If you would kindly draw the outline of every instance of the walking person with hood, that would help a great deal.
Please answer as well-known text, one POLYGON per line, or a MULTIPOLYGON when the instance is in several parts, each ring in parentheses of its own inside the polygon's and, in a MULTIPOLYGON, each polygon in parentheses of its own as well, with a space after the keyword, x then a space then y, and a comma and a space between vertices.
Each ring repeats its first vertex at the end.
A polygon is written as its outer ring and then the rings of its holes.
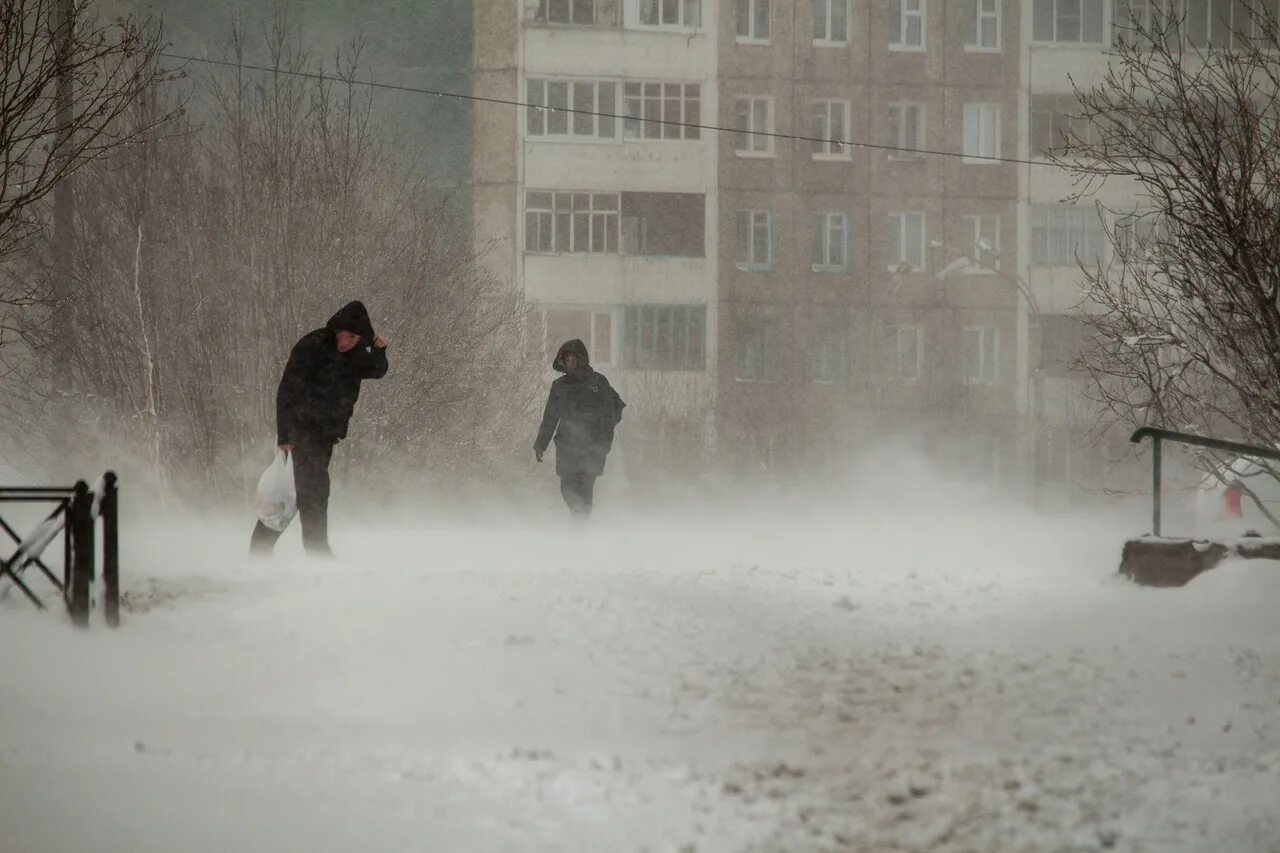
MULTIPOLYGON (((278 447, 292 456, 296 494, 304 547, 309 556, 331 556, 328 538, 327 509, 330 490, 329 466, 334 446, 345 437, 364 379, 381 379, 388 371, 387 341, 374 333, 370 317, 363 303, 353 300, 332 316, 324 327, 304 335, 293 347, 276 392, 278 447)), ((270 555, 280 534, 259 521, 251 534, 251 554, 270 555)))
POLYGON ((585 518, 592 510, 594 483, 604 470, 606 458, 612 446, 616 426, 620 422, 625 404, 604 376, 591 368, 585 343, 575 338, 559 348, 552 367, 565 375, 553 381, 539 431, 534 445, 535 457, 540 463, 547 447, 554 441, 556 453, 556 472, 561 481, 561 493, 573 517, 585 518))

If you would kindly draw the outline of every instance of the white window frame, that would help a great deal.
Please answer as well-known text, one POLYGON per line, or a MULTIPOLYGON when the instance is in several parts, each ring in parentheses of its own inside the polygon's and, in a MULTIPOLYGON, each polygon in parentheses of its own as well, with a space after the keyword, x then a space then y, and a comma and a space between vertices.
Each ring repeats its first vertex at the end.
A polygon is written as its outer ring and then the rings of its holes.
POLYGON ((813 160, 833 160, 846 161, 850 159, 852 146, 847 143, 851 118, 851 103, 847 100, 821 98, 813 100, 811 108, 812 135, 815 140, 822 140, 811 142, 813 160), (842 131, 838 135, 832 132, 832 111, 838 111, 842 131))
POLYGON ((965 241, 966 250, 965 254, 975 262, 962 269, 962 274, 971 275, 992 274, 999 270, 1000 238, 1002 219, 999 214, 966 214, 961 216, 962 229, 965 241), (991 246, 990 250, 982 248, 980 244, 985 239, 991 246), (992 257, 983 258, 988 252, 992 257))
POLYGON ((1098 213, 1094 208, 1055 204, 1033 204, 1030 209, 1029 220, 1031 238, 1029 246, 1029 264, 1033 267, 1078 267, 1079 263, 1091 264, 1095 262, 1104 262, 1106 255, 1106 233, 1098 213), (1082 238, 1068 258, 1065 246, 1076 232, 1082 238), (1045 258, 1041 259, 1038 234, 1041 230, 1045 232, 1045 258), (1096 252, 1090 255, 1090 248, 1096 248, 1096 252))
POLYGON ((617 80, 607 80, 576 78, 530 77, 525 81, 525 92, 530 105, 540 101, 541 105, 527 107, 523 136, 528 140, 537 142, 612 143, 619 139, 619 118, 603 118, 599 113, 619 114, 619 89, 617 80), (566 133, 553 133, 548 131, 552 114, 559 110, 548 105, 550 100, 549 93, 553 85, 566 86, 566 133), (574 110, 580 109, 593 113, 589 117, 593 127, 592 134, 578 134, 574 132, 575 120, 582 115, 574 110), (577 86, 592 85, 591 104, 579 106, 577 86), (613 93, 613 107, 607 110, 601 103, 601 91, 611 89, 613 93), (529 130, 530 118, 536 114, 541 121, 543 129, 541 133, 534 133, 529 130), (602 135, 600 131, 602 120, 613 123, 613 132, 609 135, 602 135), (536 100, 529 87, 540 84, 541 91, 536 100))
POLYGON ((966 12, 972 11, 974 28, 973 33, 975 42, 966 41, 965 50, 972 53, 1000 53, 1003 33, 1002 28, 1001 0, 966 0, 973 5, 966 12), (984 32, 994 31, 994 45, 983 44, 984 32))
POLYGON ((926 0, 894 0, 898 5, 898 18, 895 29, 890 39, 889 46, 890 51, 913 52, 925 52, 927 44, 927 15, 926 0), (906 35, 912 19, 917 19, 919 26, 919 44, 906 42, 906 35))
POLYGON ((735 211, 735 264, 739 270, 752 272, 773 271, 776 267, 776 225, 773 211, 769 209, 740 209, 735 211), (757 246, 757 234, 762 222, 765 228, 766 252, 766 262, 755 261, 757 246), (746 248, 738 244, 741 233, 740 218, 744 216, 750 217, 747 227, 748 243, 746 248), (745 248, 745 258, 741 256, 745 248))
POLYGON ((733 99, 735 124, 743 118, 740 108, 743 103, 749 104, 745 115, 747 129, 737 129, 735 139, 735 154, 740 157, 775 157, 774 137, 770 134, 774 133, 774 107, 773 98, 768 96, 743 95, 733 99), (764 130, 754 130, 761 108, 764 113, 764 130))
MULTIPOLYGON (((593 365, 606 366, 617 363, 620 350, 615 332, 617 323, 614 311, 608 309, 604 310, 598 305, 550 304, 542 309, 543 337, 549 347, 559 346, 562 341, 552 341, 548 337, 552 312, 573 313, 586 313, 590 315, 590 327, 585 340, 593 365), (604 349, 597 322, 603 319, 608 328, 609 340, 608 350, 604 349)), ((549 351, 548 356, 554 357, 557 353, 549 351)))
POLYGON ((895 101, 888 104, 889 120, 891 133, 889 144, 892 150, 887 153, 889 159, 897 161, 916 161, 923 160, 925 156, 924 152, 926 132, 926 121, 924 105, 918 102, 895 101), (914 146, 908 144, 906 133, 908 125, 906 118, 911 110, 915 110, 916 120, 916 138, 914 146), (895 121, 893 116, 897 110, 896 133, 893 132, 895 121))
POLYGON ((963 104, 962 140, 963 161, 968 164, 998 165, 1001 157, 1001 105, 997 103, 981 102, 971 102, 963 104))
POLYGON ((703 304, 686 304, 664 305, 644 303, 624 305, 621 314, 621 350, 623 363, 629 370, 673 372, 705 371, 707 359, 707 306, 703 304), (662 340, 660 332, 665 325, 666 338, 662 340))
POLYGON ((1108 17, 1109 3, 1105 0, 1038 0, 1032 10, 1032 19, 1031 42, 1039 44, 1072 45, 1085 47, 1106 45, 1108 39, 1110 24, 1108 17), (1078 2, 1080 10, 1079 21, 1080 38, 1074 39, 1064 39, 1060 37, 1059 31, 1063 18, 1059 11, 1059 6, 1065 2, 1078 2), (1051 38, 1038 38, 1036 25, 1041 1, 1053 4, 1053 34, 1051 38), (1098 40, 1085 40, 1086 6, 1095 7, 1100 18, 1098 40))
POLYGON ((766 45, 771 44, 772 24, 772 12, 773 0, 732 0, 733 5, 735 41, 739 44, 747 44, 766 45), (762 36, 755 30, 760 6, 766 7, 766 27, 768 31, 762 36), (748 25, 746 34, 739 33, 740 14, 745 5, 748 25))
POLYGON ((813 0, 812 4, 815 14, 815 31, 817 27, 817 7, 820 3, 824 26, 825 37, 814 36, 813 45, 821 47, 847 47, 849 40, 850 10, 848 0, 813 0), (844 31, 840 38, 832 38, 834 26, 834 20, 837 7, 844 10, 844 31))
POLYGON ((848 212, 830 211, 821 211, 810 214, 810 222, 812 230, 812 247, 821 256, 821 260, 811 257, 811 268, 814 272, 835 273, 847 271, 850 267, 850 245, 849 216, 848 212), (832 263, 832 237, 838 235, 841 259, 839 263, 832 263))
POLYGON ((998 329, 993 326, 967 326, 962 329, 962 338, 965 347, 962 378, 965 385, 978 386, 989 386, 999 384, 999 338, 998 329), (974 366, 968 361, 970 337, 977 336, 977 353, 978 363, 974 366), (976 374, 972 371, 976 366, 976 374))
POLYGON ((735 324, 735 334, 736 352, 734 362, 734 380, 740 382, 770 383, 775 381, 778 375, 778 362, 777 319, 770 316, 758 316, 754 317, 740 317, 735 324), (754 375, 745 375, 744 367, 745 341, 748 337, 742 333, 749 328, 753 337, 757 336, 761 347, 761 370, 754 375))
POLYGON ((579 4, 590 5, 593 11, 592 22, 574 21, 572 13, 567 21, 551 21, 543 14, 549 9, 551 0, 525 0, 529 19, 540 25, 553 26, 602 27, 618 27, 621 0, 569 0, 568 5, 570 9, 579 4), (611 14, 606 14, 606 10, 611 10, 611 14))
POLYGON ((651 0, 660 20, 656 23, 646 23, 643 16, 648 0, 628 0, 628 9, 625 17, 629 26, 648 31, 695 32, 702 29, 710 0, 658 0, 651 0), (661 20, 667 1, 676 3, 678 21, 674 23, 661 20), (697 11, 697 23, 689 23, 689 13, 692 8, 697 11))
POLYGON ((889 227, 897 230, 898 257, 888 263, 889 272, 897 272, 903 263, 909 264, 913 273, 924 272, 927 261, 926 255, 927 238, 926 225, 926 213, 919 211, 891 211, 888 215, 889 227), (918 217, 919 223, 919 242, 918 246, 919 264, 915 264, 907 247, 908 221, 914 217, 918 217))
POLYGON ((825 320, 819 322, 813 336, 815 350, 811 355, 812 373, 812 380, 815 384, 834 385, 847 383, 850 375, 850 359, 849 330, 847 324, 839 320, 825 320), (827 372, 827 367, 834 367, 834 376, 827 372), (834 356, 828 359, 828 355, 834 356))
POLYGON ((526 254, 556 255, 567 254, 620 255, 621 237, 620 227, 621 215, 621 194, 617 192, 554 190, 533 188, 525 190, 524 207, 524 250, 526 254), (530 248, 528 226, 530 213, 539 214, 540 230, 544 215, 550 213, 551 248, 530 248), (587 219, 587 245, 584 249, 575 245, 576 224, 575 217, 587 219), (551 198, 551 208, 530 207, 529 199, 532 194, 548 194, 551 198), (557 237, 566 216, 568 217, 568 249, 557 249, 557 237), (588 207, 581 210, 574 210, 574 196, 588 195, 588 207), (602 228, 600 235, 605 247, 600 251, 593 250, 597 230, 602 228), (609 199, 613 200, 612 210, 606 206, 609 199), (610 226, 613 232, 612 241, 609 236, 610 226), (561 203, 567 201, 567 207, 560 207, 561 203))
POLYGON ((924 354, 924 334, 921 326, 908 324, 895 326, 893 339, 894 351, 894 381, 899 384, 908 385, 919 385, 923 376, 924 354), (914 364, 910 365, 911 369, 909 373, 903 370, 908 364, 903 357, 903 335, 910 332, 914 340, 914 364))
POLYGON ((626 80, 620 85, 621 96, 618 100, 623 116, 621 134, 623 140, 630 142, 677 142, 700 141, 702 137, 700 128, 696 126, 701 123, 701 85, 696 83, 674 81, 626 80), (636 127, 634 134, 627 126, 634 120, 636 127), (668 110, 674 107, 678 115, 668 115, 668 110), (656 129, 657 136, 648 135, 651 129, 656 129), (633 119, 633 107, 637 111, 633 119), (637 86, 639 94, 634 93, 637 86), (672 137, 669 133, 679 134, 672 137), (696 104, 696 110, 690 107, 696 104))

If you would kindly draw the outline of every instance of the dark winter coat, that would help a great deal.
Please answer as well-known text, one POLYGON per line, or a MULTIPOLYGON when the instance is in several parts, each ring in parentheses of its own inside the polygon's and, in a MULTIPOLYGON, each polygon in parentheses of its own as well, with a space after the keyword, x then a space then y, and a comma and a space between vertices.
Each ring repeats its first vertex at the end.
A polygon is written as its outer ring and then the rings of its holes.
POLYGON ((566 374, 553 382, 534 448, 540 455, 554 439, 556 451, 556 472, 558 476, 577 474, 601 475, 614 438, 615 427, 620 422, 625 404, 604 376, 590 367, 586 348, 582 341, 574 339, 561 346, 553 363, 553 369, 566 374), (567 352, 578 356, 578 368, 570 374, 566 369, 563 358, 567 352))
POLYGON ((367 310, 361 302, 352 301, 336 313, 323 328, 312 331, 299 340, 292 350, 282 376, 277 393, 277 427, 279 444, 293 443, 300 439, 321 442, 336 442, 346 437, 348 424, 358 398, 362 379, 381 379, 388 370, 386 350, 372 347, 375 336, 367 310), (358 345, 345 353, 338 352, 336 334, 340 329, 360 336, 358 345))

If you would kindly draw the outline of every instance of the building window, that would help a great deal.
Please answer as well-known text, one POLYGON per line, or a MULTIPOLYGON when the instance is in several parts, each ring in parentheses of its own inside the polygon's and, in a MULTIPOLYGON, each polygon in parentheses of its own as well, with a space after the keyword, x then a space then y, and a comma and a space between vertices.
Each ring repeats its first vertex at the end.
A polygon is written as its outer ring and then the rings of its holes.
POLYGON ((812 8, 814 24, 814 42, 821 45, 843 45, 847 43, 848 0, 812 0, 812 8))
POLYGON ((1055 205, 1033 205, 1030 212, 1031 228, 1031 264, 1038 266, 1076 266, 1080 263, 1097 263, 1101 261, 1106 236, 1097 210, 1055 205))
POLYGON ((1080 44, 1102 44, 1104 39, 1104 0, 1034 0, 1033 13, 1033 40, 1041 42, 1080 44))
POLYGON ((627 306, 624 313, 624 342, 625 364, 630 370, 697 371, 705 369, 705 347, 706 307, 701 305, 675 305, 647 306, 627 306))
POLYGON ((961 216, 962 238, 966 247, 966 254, 980 267, 987 270, 999 269, 999 248, 1000 216, 992 214, 974 214, 961 216))
POLYGON ((638 22, 641 27, 695 29, 702 27, 702 0, 640 0, 638 22))
POLYGON ((998 104, 984 103, 966 103, 963 108, 963 154, 966 159, 992 162, 1000 156, 1000 108, 998 104))
MULTIPOLYGON (((1264 27, 1268 16, 1275 20, 1280 13, 1275 0, 1263 0, 1251 3, 1244 0, 1186 0, 1185 38, 1190 47, 1205 49, 1245 48, 1252 40, 1265 35, 1264 27)), ((1156 7, 1155 0, 1148 0, 1147 4, 1130 3, 1130 7, 1140 5, 1156 7)), ((1263 50, 1275 50, 1275 45, 1264 45, 1263 50)), ((1169 14, 1176 15, 1176 9, 1171 11, 1161 8, 1169 14)), ((1148 17, 1157 10, 1150 9, 1148 17)))
POLYGON ((616 83, 597 81, 562 81, 539 79, 528 79, 527 86, 527 133, 530 137, 593 138, 611 140, 616 139, 616 83))
POLYGON ((618 25, 619 0, 539 0, 533 12, 534 21, 541 23, 611 26, 618 25))
POLYGON ((700 128, 696 126, 701 122, 700 103, 700 85, 695 83, 627 82, 623 84, 625 112, 624 138, 632 139, 700 140, 700 128))
POLYGON ((1177 13, 1177 8, 1173 5, 1177 0, 1113 0, 1112 34, 1113 40, 1123 39, 1131 43, 1150 44, 1150 37, 1155 34, 1160 27, 1173 22, 1172 16, 1177 13))
POLYGON ((915 326, 900 326, 895 329, 895 381, 906 384, 914 384, 919 382, 922 376, 923 356, 922 330, 915 326))
POLYGON ((765 97, 742 97, 736 99, 734 103, 735 126, 739 132, 735 137, 736 151, 741 155, 771 155, 773 151, 772 125, 772 99, 765 97))
POLYGON ((840 320, 824 320, 817 324, 814 336, 814 351, 812 355, 812 374, 814 382, 827 383, 843 383, 847 381, 849 370, 848 326, 840 320))
POLYGON ((913 103, 889 103, 888 108, 889 130, 888 145, 892 148, 888 155, 890 159, 903 160, 917 160, 923 158, 924 118, 922 105, 913 103))
POLYGON ((777 343, 776 324, 773 318, 758 316, 749 318, 741 318, 736 327, 737 357, 735 367, 735 378, 745 381, 771 382, 777 377, 777 343))
POLYGON ((1081 108, 1074 96, 1036 95, 1031 98, 1030 111, 1030 148, 1032 153, 1045 157, 1063 153, 1071 146, 1090 146, 1098 144, 1101 140, 1099 127, 1097 123, 1079 115, 1081 108))
POLYGON ((1131 263, 1148 263, 1161 254, 1163 245, 1169 238, 1168 220, 1161 214, 1156 212, 1117 216, 1114 226, 1114 248, 1117 255, 1131 263))
POLYGON ((547 310, 544 316, 546 350, 548 362, 556 355, 558 347, 569 340, 580 339, 586 344, 592 364, 605 365, 613 363, 612 331, 612 315, 606 312, 577 309, 553 309, 547 310))
POLYGON ((893 212, 888 215, 888 265, 890 270, 896 272, 902 269, 904 265, 915 273, 924 270, 925 223, 925 214, 918 212, 893 212))
POLYGON ((994 384, 997 380, 997 329, 990 327, 973 327, 962 329, 964 384, 994 384))
POLYGON ((848 159, 850 155, 850 148, 845 142, 849 125, 850 103, 845 100, 816 100, 813 105, 811 134, 813 138, 811 145, 814 159, 848 159))
POLYGON ((965 48, 972 51, 999 51, 1000 47, 1001 31, 1000 0, 966 0, 965 16, 966 34, 965 48))
POLYGON ((925 0, 889 0, 890 48, 897 50, 923 50, 925 43, 925 0))
POLYGON ((622 252, 628 255, 670 257, 705 257, 705 195, 696 193, 653 193, 623 192, 621 196, 621 240, 622 252))
POLYGON ((771 12, 771 0, 735 0, 735 33, 738 41, 759 42, 768 42, 770 38, 771 12))
POLYGON ((1090 344, 1092 332, 1088 324, 1078 317, 1069 315, 1041 315, 1038 319, 1040 338, 1040 353, 1039 368, 1046 376, 1060 378, 1070 375, 1090 344))
POLYGON ((617 254, 619 244, 619 193, 612 193, 527 191, 526 196, 525 221, 525 248, 528 253, 562 253, 617 254))
POLYGON ((774 268, 774 248, 773 213, 769 210, 737 210, 736 215, 737 247, 736 252, 736 265, 740 270, 770 270, 774 268))
POLYGON ((849 229, 849 219, 847 214, 842 212, 812 213, 811 220, 813 231, 813 250, 812 267, 814 271, 833 272, 846 270, 849 265, 848 247, 849 229))

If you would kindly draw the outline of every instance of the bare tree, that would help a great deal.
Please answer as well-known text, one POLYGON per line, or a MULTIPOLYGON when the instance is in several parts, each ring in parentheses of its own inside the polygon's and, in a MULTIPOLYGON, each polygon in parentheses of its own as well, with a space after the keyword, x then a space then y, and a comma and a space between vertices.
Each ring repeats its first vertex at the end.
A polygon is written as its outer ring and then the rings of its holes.
POLYGON ((1112 250, 1108 259, 1081 258, 1087 289, 1082 316, 1092 329, 1093 342, 1080 361, 1106 417, 1102 426, 1155 424, 1234 437, 1267 445, 1280 441, 1280 39, 1273 4, 1242 2, 1212 5, 1235 15, 1192 20, 1180 11, 1182 4, 1142 4, 1118 31, 1106 76, 1092 88, 1077 87, 1079 113, 1051 157, 1079 179, 1074 201, 1093 197, 1105 182, 1131 188, 1135 206, 1116 209, 1098 202, 1112 250))
MULTIPOLYGON (((180 481, 217 495, 241 494, 274 448, 275 387, 291 345, 351 298, 367 301, 379 332, 391 340, 393 373, 384 382, 368 383, 337 469, 377 477, 412 469, 450 472, 460 479, 481 477, 528 433, 538 365, 520 329, 529 311, 513 288, 486 275, 470 239, 447 200, 423 191, 421 176, 387 144, 370 119, 372 92, 358 85, 359 43, 339 53, 333 79, 310 79, 290 72, 322 70, 281 16, 262 33, 272 73, 244 68, 245 31, 237 27, 227 49, 228 66, 200 80, 193 100, 211 105, 207 124, 145 140, 126 159, 86 169, 79 193, 75 270, 80 295, 93 309, 77 313, 76 392, 80 410, 94 414, 84 425, 143 455, 159 486, 180 481)), ((145 128, 158 106, 142 98, 121 120, 145 128)))
MULTIPOLYGON (((158 64, 162 45, 159 27, 130 17, 104 23, 92 12, 93 0, 0 0, 0 198, 0 264, 31 246, 47 224, 47 212, 42 204, 57 187, 89 163, 120 150, 163 122, 166 116, 156 115, 152 127, 141 127, 118 120, 143 93, 170 75, 158 64)), ((7 299, 32 299, 35 293, 5 291, 7 299)))

